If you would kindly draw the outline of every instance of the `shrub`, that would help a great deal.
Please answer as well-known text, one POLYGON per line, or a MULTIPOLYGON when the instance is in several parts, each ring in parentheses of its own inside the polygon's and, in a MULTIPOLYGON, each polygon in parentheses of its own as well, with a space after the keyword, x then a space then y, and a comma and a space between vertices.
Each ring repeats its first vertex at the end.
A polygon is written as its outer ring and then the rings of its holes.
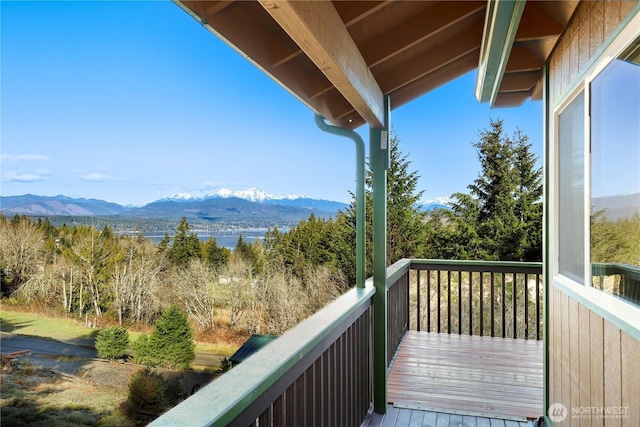
POLYGON ((119 327, 111 327, 100 330, 98 333, 95 340, 95 347, 100 358, 115 359, 122 358, 125 354, 129 341, 129 335, 126 329, 119 327))
POLYGON ((135 419, 141 414, 153 414, 160 415, 167 407, 167 400, 165 397, 165 380, 159 373, 155 372, 148 367, 133 374, 130 380, 127 401, 123 404, 126 414, 135 419))
POLYGON ((141 334, 138 338, 133 344, 133 362, 146 365, 154 365, 155 363, 152 353, 149 341, 149 335, 141 334))
POLYGON ((130 379, 127 399, 122 405, 123 412, 132 420, 141 425, 145 425, 158 415, 180 402, 187 395, 181 381, 182 376, 174 377, 168 380, 161 374, 148 367, 133 374, 130 379))
POLYGON ((154 359, 156 364, 169 368, 187 369, 195 357, 195 344, 193 340, 193 331, 189 324, 187 315, 182 312, 174 305, 165 310, 156 323, 154 330, 149 340, 149 347, 151 358, 154 359))

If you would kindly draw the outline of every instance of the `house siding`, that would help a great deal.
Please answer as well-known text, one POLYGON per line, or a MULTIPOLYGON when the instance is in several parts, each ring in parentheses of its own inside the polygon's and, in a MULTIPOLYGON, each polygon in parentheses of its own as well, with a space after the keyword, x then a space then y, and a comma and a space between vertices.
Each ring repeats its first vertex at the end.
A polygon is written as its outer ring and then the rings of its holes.
MULTIPOLYGON (((556 422, 555 426, 640 426, 640 342, 553 285, 550 290, 547 309, 549 325, 548 332, 548 404, 561 403, 568 409, 568 417, 562 422, 556 422), (572 410, 585 412, 587 408, 611 408, 624 412, 619 415, 572 416, 572 410)), ((590 60, 637 2, 633 1, 595 1, 580 3, 549 60, 549 104, 553 108, 565 97, 590 64, 590 60)))

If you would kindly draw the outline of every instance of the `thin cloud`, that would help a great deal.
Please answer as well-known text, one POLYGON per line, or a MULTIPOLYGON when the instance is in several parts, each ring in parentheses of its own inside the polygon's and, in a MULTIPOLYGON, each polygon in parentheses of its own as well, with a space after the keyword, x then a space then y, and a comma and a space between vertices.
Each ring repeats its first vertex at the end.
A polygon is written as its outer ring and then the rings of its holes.
POLYGON ((48 157, 42 155, 32 154, 20 154, 16 155, 12 154, 1 154, 0 157, 1 161, 6 162, 30 161, 49 161, 48 157))
POLYGON ((112 176, 104 174, 98 173, 91 173, 89 174, 81 175, 80 178, 81 180, 93 182, 107 182, 116 180, 112 177, 112 176))
POLYGON ((8 172, 3 175, 3 180, 9 182, 31 183, 34 182, 42 181, 48 177, 50 171, 44 170, 39 170, 34 173, 23 173, 12 171, 8 172))

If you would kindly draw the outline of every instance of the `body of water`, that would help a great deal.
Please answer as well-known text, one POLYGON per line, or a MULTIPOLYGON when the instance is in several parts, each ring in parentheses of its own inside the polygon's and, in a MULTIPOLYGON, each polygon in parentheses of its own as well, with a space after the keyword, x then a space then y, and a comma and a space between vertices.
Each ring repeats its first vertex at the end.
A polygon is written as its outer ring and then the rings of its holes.
MULTIPOLYGON (((193 233, 195 233, 201 241, 206 241, 211 237, 215 238, 217 245, 231 249, 235 248, 239 236, 241 235, 246 243, 251 244, 258 240, 262 241, 267 230, 268 229, 252 229, 250 230, 221 230, 211 231, 193 230, 193 233)), ((145 237, 157 245, 165 235, 153 235, 145 235, 145 237)), ((282 232, 286 232, 288 230, 279 230, 282 232)), ((173 239, 173 234, 169 236, 173 239)))

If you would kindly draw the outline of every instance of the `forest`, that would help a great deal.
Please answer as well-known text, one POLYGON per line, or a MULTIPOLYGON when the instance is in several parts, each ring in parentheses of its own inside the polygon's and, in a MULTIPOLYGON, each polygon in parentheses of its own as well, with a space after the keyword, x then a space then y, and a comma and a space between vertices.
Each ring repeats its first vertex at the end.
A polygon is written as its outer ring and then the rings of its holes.
MULTIPOLYGON (((171 239, 168 234, 156 245, 143 237, 117 235, 111 226, 67 225, 54 226, 48 218, 35 220, 26 217, 0 218, 0 267, 3 297, 10 297, 14 304, 23 304, 89 321, 99 326, 118 325, 129 327, 155 324, 165 307, 176 306, 186 313, 194 329, 205 331, 223 327, 248 335, 252 333, 281 334, 355 284, 355 197, 352 193, 352 203, 333 218, 323 219, 313 215, 284 232, 275 227, 269 229, 263 241, 249 242, 240 235, 233 250, 219 246, 214 238, 200 242, 185 217, 180 222, 171 239)), ((478 176, 468 187, 469 192, 452 194, 451 209, 423 212, 418 203, 424 191, 418 188, 419 173, 412 170, 408 155, 400 152, 398 136, 391 137, 388 185, 388 264, 404 258, 540 261, 542 246, 542 173, 527 136, 517 130, 513 135, 506 135, 501 120, 492 120, 488 129, 481 131, 475 146, 480 164, 478 176)), ((367 215, 367 276, 371 276, 372 178, 370 170, 367 175, 366 211, 367 215)))

